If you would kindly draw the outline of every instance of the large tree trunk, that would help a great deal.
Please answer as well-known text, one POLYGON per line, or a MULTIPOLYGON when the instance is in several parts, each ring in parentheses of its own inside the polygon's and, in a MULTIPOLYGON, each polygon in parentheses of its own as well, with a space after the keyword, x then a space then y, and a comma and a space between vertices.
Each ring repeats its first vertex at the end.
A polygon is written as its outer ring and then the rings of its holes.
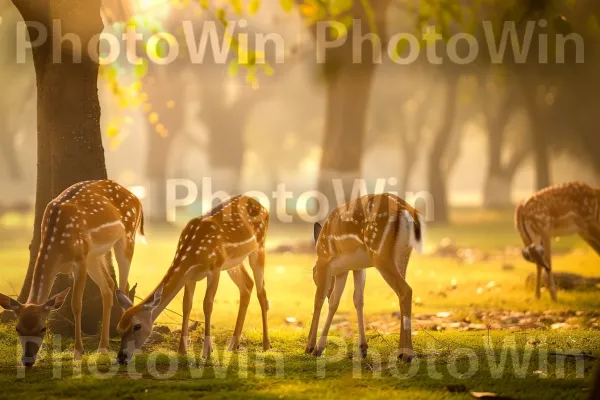
POLYGON ((372 64, 346 66, 334 76, 330 77, 327 83, 325 129, 323 140, 318 189, 329 201, 330 210, 348 201, 350 197, 354 180, 360 177, 366 127, 366 122, 372 82, 375 70, 372 64), (334 180, 341 180, 343 193, 335 193, 334 180))
POLYGON ((202 89, 202 118, 209 130, 208 154, 211 170, 212 188, 213 192, 222 191, 234 196, 240 189, 243 161, 245 151, 244 130, 253 108, 258 102, 248 90, 255 90, 250 88, 242 88, 242 95, 231 105, 226 105, 224 79, 205 85, 202 89))
POLYGON ((528 106, 529 115, 531 119, 532 137, 534 148, 534 161, 536 177, 535 183, 536 190, 541 190, 551 185, 550 169, 549 148, 547 133, 546 131, 547 127, 544 119, 545 117, 536 101, 536 92, 526 94, 528 106))
POLYGON ((451 75, 446 78, 447 87, 446 90, 446 96, 444 104, 444 112, 440 126, 434 141, 429 160, 429 168, 428 172, 429 190, 434 202, 434 216, 428 216, 436 224, 444 224, 449 222, 449 207, 447 193, 447 181, 448 175, 445 166, 445 153, 453 131, 457 108, 457 97, 459 77, 451 75))
MULTIPOLYGON (((71 185, 84 180, 107 178, 100 128, 100 108, 97 91, 98 64, 87 53, 92 36, 102 33, 103 26, 100 14, 100 0, 90 0, 86 1, 66 0, 60 2, 36 0, 13 0, 25 21, 37 21, 48 29, 48 39, 43 45, 33 49, 33 55, 37 85, 38 139, 38 173, 35 222, 33 239, 30 246, 30 263, 25 281, 19 298, 24 301, 28 296, 33 267, 39 246, 41 221, 46 204, 71 185), (61 19, 62 34, 73 33, 82 41, 81 63, 73 62, 72 46, 67 42, 62 44, 62 62, 53 59, 52 19, 61 19)), ((85 292, 82 328, 85 333, 96 334, 101 320, 101 309, 100 294, 96 285, 88 279, 85 292)), ((64 319, 54 321, 51 328, 62 333, 72 333, 72 324, 64 319)), ((53 292, 63 289, 70 284, 68 278, 63 276, 54 285, 53 292)), ((113 327, 121 312, 116 301, 113 310, 113 327)), ((70 307, 63 307, 61 313, 68 321, 72 320, 70 307)), ((29 30, 31 39, 38 38, 35 30, 29 30)))
POLYGON ((169 159, 174 139, 183 132, 185 116, 185 89, 182 82, 177 76, 180 71, 170 71, 168 66, 158 66, 153 69, 144 86, 148 95, 148 99, 153 111, 158 115, 158 121, 154 123, 148 123, 148 145, 146 167, 146 175, 149 185, 149 205, 147 209, 148 220, 159 224, 167 224, 166 188, 169 177, 169 159), (157 129, 158 125, 162 125, 162 129, 157 129))
MULTIPOLYGON (((317 189, 328 201, 328 212, 351 198, 355 180, 361 177, 361 168, 363 153, 365 149, 364 142, 372 83, 377 64, 373 62, 374 46, 368 39, 360 43, 362 58, 359 63, 354 62, 353 57, 357 50, 357 43, 353 38, 353 26, 347 31, 348 39, 345 43, 337 47, 325 49, 325 61, 322 72, 326 81, 326 108, 321 161, 317 189), (341 192, 336 189, 340 187, 335 182, 341 183, 341 192)), ((355 1, 349 13, 361 26, 362 34, 374 33, 386 43, 386 17, 389 0, 383 0, 375 2, 363 2, 355 1)), ((311 32, 315 38, 317 35, 317 24, 313 24, 311 32)), ((333 38, 328 33, 328 41, 333 38)), ((302 0, 296 0, 297 4, 302 0)), ((319 214, 325 214, 319 210, 319 214)))
POLYGON ((1 157, 3 158, 6 165, 9 179, 14 182, 19 182, 23 177, 23 171, 17 157, 17 152, 13 143, 13 133, 8 131, 10 128, 6 126, 6 117, 1 115, 0 116, 0 124, 5 124, 0 133, 0 145, 1 157))
MULTIPOLYGON (((485 113, 487 125, 488 139, 487 145, 488 155, 488 166, 487 175, 484 187, 483 200, 484 207, 489 208, 503 208, 511 205, 511 188, 514 175, 519 165, 513 165, 513 160, 520 155, 514 153, 512 161, 506 166, 502 160, 502 156, 505 150, 505 133, 513 108, 514 100, 512 91, 509 91, 498 108, 496 116, 489 115, 495 110, 491 110, 485 113)), ((486 96, 487 92, 482 95, 486 96)))

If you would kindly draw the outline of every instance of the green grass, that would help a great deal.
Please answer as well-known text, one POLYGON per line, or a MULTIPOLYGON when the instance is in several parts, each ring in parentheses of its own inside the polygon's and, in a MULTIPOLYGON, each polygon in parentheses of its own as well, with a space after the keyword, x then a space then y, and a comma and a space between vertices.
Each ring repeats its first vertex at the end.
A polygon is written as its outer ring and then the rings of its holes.
MULTIPOLYGON (((110 358, 94 354, 98 337, 85 337, 86 354, 78 373, 71 360, 70 342, 64 341, 56 351, 47 353, 33 371, 16 369, 18 346, 13 325, 0 326, 0 398, 66 398, 73 397, 142 399, 160 397, 183 399, 203 397, 218 398, 371 398, 409 396, 413 399, 469 398, 468 393, 450 394, 446 385, 462 383, 470 390, 492 392, 521 399, 556 398, 585 398, 592 374, 593 361, 549 355, 547 365, 538 361, 547 353, 579 350, 596 354, 600 353, 600 331, 580 329, 563 331, 546 329, 521 331, 447 332, 424 331, 415 326, 414 344, 419 360, 409 366, 393 363, 399 332, 367 329, 371 356, 360 364, 352 356, 356 330, 351 284, 344 294, 337 317, 351 321, 350 329, 334 329, 324 358, 317 360, 303 354, 314 294, 312 279, 313 255, 268 254, 266 280, 271 309, 269 319, 273 349, 265 354, 260 351, 261 322, 258 301, 252 300, 244 330, 243 351, 234 355, 222 352, 233 329, 238 303, 238 290, 228 278, 222 278, 213 314, 216 353, 206 362, 202 378, 190 372, 186 358, 173 356, 177 346, 176 333, 167 337, 167 341, 152 348, 154 354, 162 354, 156 362, 158 372, 167 372, 169 354, 178 360, 178 370, 169 379, 157 379, 148 368, 148 351, 136 359, 136 374, 124 368, 109 373, 110 379, 102 379, 92 370, 111 371, 110 358), (525 356, 530 356, 530 364, 519 373, 509 354, 502 376, 496 378, 490 366, 490 356, 498 360, 503 350, 510 353, 514 348, 521 364, 525 356), (62 360, 61 379, 53 379, 53 365, 52 358, 62 360), (293 316, 302 326, 291 326, 284 321, 293 316), (324 364, 325 376, 319 379, 317 371, 324 364), (478 367, 471 377, 467 372, 476 362, 478 367), (440 373, 439 378, 430 373, 434 369, 440 373), (278 375, 277 365, 283 366, 278 375)), ((466 263, 456 259, 414 255, 409 266, 408 279, 419 304, 413 306, 413 313, 451 311, 458 319, 475 316, 479 310, 494 309, 521 311, 594 312, 600 309, 600 292, 559 292, 559 303, 551 303, 546 292, 538 302, 524 284, 526 276, 534 271, 534 267, 515 256, 501 254, 500 249, 520 244, 509 213, 460 210, 454 213, 454 224, 445 228, 433 228, 428 231, 429 253, 443 237, 450 237, 458 246, 468 246, 489 254, 488 260, 466 263), (449 288, 454 280, 457 288, 449 288)), ((138 294, 143 296, 155 286, 170 264, 178 237, 177 230, 153 230, 149 227, 148 246, 138 245, 129 281, 138 283, 138 294)), ((3 248, 0 252, 0 292, 12 294, 22 281, 27 261, 27 231, 0 232, 3 248)), ((588 276, 600 276, 599 258, 575 237, 555 242, 554 270, 573 272, 588 276)), ((374 270, 368 270, 365 309, 368 325, 387 318, 398 309, 398 299, 374 270)), ((272 226, 271 243, 310 238, 311 228, 272 226)), ((199 282, 192 319, 203 320, 201 308, 205 282, 199 282)), ((167 310, 158 322, 176 330, 181 318, 167 310)), ((202 346, 201 329, 193 333, 194 351, 190 356, 199 358, 202 346)), ((168 308, 181 313, 182 293, 168 308)), ((115 351, 119 345, 116 340, 112 345, 115 351)))

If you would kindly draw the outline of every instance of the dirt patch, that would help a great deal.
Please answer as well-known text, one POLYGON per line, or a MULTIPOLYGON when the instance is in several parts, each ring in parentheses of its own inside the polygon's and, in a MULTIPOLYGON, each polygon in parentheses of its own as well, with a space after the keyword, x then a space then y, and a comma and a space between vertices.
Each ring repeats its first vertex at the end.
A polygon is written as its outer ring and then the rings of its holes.
MULTIPOLYGON (((501 330, 516 331, 530 329, 572 330, 579 329, 595 329, 600 330, 600 311, 587 312, 574 310, 555 312, 551 311, 543 313, 530 311, 522 312, 506 310, 473 311, 468 317, 459 312, 415 313, 412 319, 412 325, 413 331, 423 330, 430 331, 476 331, 501 330)), ((400 313, 396 312, 392 314, 371 318, 366 325, 368 330, 372 330, 382 333, 391 333, 398 332, 400 328, 400 313)), ((339 318, 333 323, 337 330, 351 332, 357 328, 354 323, 345 318, 339 318)))

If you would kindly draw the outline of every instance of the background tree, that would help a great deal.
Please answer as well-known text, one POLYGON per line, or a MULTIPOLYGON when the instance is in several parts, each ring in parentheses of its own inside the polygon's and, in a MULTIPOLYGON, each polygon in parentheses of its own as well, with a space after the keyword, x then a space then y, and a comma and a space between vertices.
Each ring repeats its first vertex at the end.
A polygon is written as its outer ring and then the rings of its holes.
MULTIPOLYGON (((28 296, 34 264, 40 243, 40 226, 46 205, 61 192, 76 182, 93 179, 105 179, 107 175, 100 129, 100 108, 97 91, 98 63, 86 50, 90 48, 97 50, 97 41, 94 47, 93 37, 102 33, 103 27, 100 11, 100 0, 91 0, 84 2, 73 0, 60 1, 14 0, 14 4, 25 21, 37 22, 48 31, 48 40, 32 50, 36 78, 37 96, 38 164, 35 221, 33 238, 30 247, 30 265, 19 297, 19 301, 25 301, 28 296), (58 42, 54 40, 52 20, 60 18, 62 34, 73 33, 81 40, 81 48, 73 47, 66 41, 58 42), (60 48, 61 62, 53 58, 53 48, 60 48), (75 56, 81 55, 81 62, 76 62, 75 56)), ((85 307, 82 329, 87 333, 96 333, 101 315, 100 302, 92 300, 99 298, 98 288, 92 282, 88 282, 84 299, 85 307)), ((62 289, 70 283, 64 276, 54 286, 54 291, 62 289)), ((36 40, 40 33, 33 27, 28 29, 30 41, 36 40)), ((56 323, 55 329, 70 332, 70 324, 56 323)), ((120 310, 116 306, 112 313, 115 319, 119 317, 120 310)), ((70 314, 70 308, 65 306, 63 313, 70 314)))

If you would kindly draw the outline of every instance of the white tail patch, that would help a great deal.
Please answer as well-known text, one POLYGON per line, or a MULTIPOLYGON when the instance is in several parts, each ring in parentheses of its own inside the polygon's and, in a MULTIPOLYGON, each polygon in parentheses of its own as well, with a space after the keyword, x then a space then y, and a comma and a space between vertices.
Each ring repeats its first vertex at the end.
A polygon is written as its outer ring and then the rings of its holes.
POLYGON ((135 240, 136 244, 148 245, 148 242, 145 236, 140 233, 141 234, 136 235, 136 239, 135 240))
POLYGON ((417 214, 418 221, 420 226, 420 234, 418 238, 417 237, 415 229, 415 222, 411 214, 406 210, 404 210, 404 216, 408 222, 409 232, 409 244, 413 249, 416 253, 422 254, 424 250, 424 233, 425 227, 422 216, 419 214, 417 214))

